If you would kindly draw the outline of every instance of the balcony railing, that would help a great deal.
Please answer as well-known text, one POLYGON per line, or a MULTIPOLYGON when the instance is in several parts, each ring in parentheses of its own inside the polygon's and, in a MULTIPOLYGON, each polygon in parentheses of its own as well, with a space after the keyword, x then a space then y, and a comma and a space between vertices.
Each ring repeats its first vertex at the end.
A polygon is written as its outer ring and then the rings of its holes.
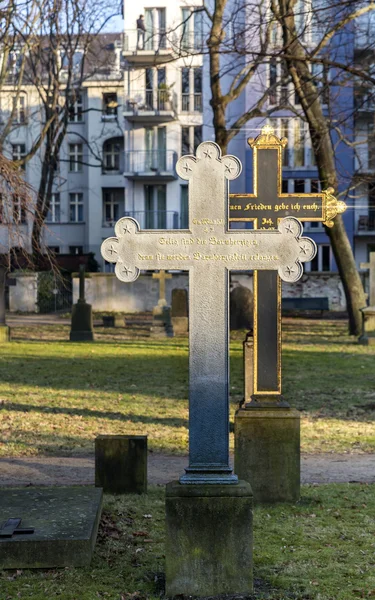
POLYGON ((137 220, 142 229, 179 229, 179 215, 177 211, 131 211, 125 212, 125 216, 130 216, 137 220))
POLYGON ((141 112, 162 111, 171 111, 176 112, 177 104, 177 97, 175 93, 170 90, 163 89, 161 90, 146 90, 133 92, 132 96, 127 101, 126 106, 126 110, 137 114, 141 112))
POLYGON ((131 53, 135 54, 139 53, 143 55, 157 53, 161 53, 165 56, 170 53, 172 55, 173 50, 178 49, 179 39, 175 31, 167 31, 164 29, 147 29, 144 31, 135 29, 133 30, 126 30, 124 36, 124 54, 131 53))
POLYGON ((181 93, 181 112, 187 112, 191 111, 193 106, 194 112, 202 112, 203 105, 202 104, 202 93, 196 93, 192 94, 188 93, 181 93))
POLYGON ((171 150, 137 150, 133 151, 125 151, 125 173, 160 175, 168 173, 174 173, 177 157, 177 153, 171 150))
POLYGON ((375 214, 371 214, 369 215, 361 215, 358 217, 357 230, 359 232, 375 232, 375 214))

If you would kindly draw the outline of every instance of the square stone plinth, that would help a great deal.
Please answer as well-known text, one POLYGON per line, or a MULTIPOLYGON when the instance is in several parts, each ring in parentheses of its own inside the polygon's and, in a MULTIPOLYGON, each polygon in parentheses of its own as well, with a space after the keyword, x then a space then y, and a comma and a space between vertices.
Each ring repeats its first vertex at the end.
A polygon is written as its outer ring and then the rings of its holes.
POLYGON ((102 490, 94 487, 79 486, 73 487, 17 488, 0 489, 0 525, 9 518, 22 518, 21 527, 33 527, 35 531, 31 534, 14 535, 10 538, 0 538, 0 569, 31 568, 51 568, 71 566, 86 566, 90 564, 96 539, 102 506, 102 490))
POLYGON ((249 482, 253 491, 255 504, 298 501, 300 496, 300 413, 294 409, 268 408, 239 409, 235 416, 235 472, 239 478, 249 482))
POLYGON ((250 485, 242 480, 237 485, 183 484, 176 482, 169 483, 166 488, 166 597, 173 597, 177 595, 196 596, 202 597, 223 594, 251 594, 253 589, 252 536, 253 525, 252 520, 252 493, 250 485))
POLYGON ((99 487, 103 488, 104 492, 118 494, 134 493, 142 494, 147 492, 147 436, 141 435, 100 435, 95 440, 95 485, 99 487))

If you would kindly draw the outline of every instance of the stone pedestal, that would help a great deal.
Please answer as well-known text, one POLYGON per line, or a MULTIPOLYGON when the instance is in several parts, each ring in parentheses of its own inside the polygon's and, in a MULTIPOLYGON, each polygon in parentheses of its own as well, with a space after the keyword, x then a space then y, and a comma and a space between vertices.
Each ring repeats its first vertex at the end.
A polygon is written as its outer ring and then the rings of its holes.
POLYGON ((183 335, 188 333, 188 317, 172 317, 172 323, 173 331, 175 335, 183 335))
POLYGON ((194 596, 215 596, 221 594, 251 594, 253 590, 252 533, 253 529, 252 516, 252 493, 250 485, 243 481, 235 485, 219 485, 201 484, 189 485, 172 482, 166 486, 166 597, 172 597, 177 595, 194 596))
POLYGON ((2 343, 10 341, 10 330, 9 326, 2 324, 0 324, 0 343, 2 343))
POLYGON ((72 308, 72 316, 70 336, 70 341, 94 341, 92 310, 92 306, 84 301, 79 300, 72 308))
POLYGON ((153 317, 152 324, 150 332, 150 337, 173 337, 173 330, 171 320, 171 309, 169 306, 159 303, 153 310, 153 317))
POLYGON ((235 416, 235 462, 234 469, 239 478, 250 483, 253 491, 255 504, 283 502, 297 502, 300 496, 300 414, 296 409, 268 408, 239 409, 235 416))
POLYGON ((126 493, 132 493, 141 494, 147 492, 147 436, 125 435, 100 435, 95 440, 95 486, 103 488, 104 492, 121 494, 126 493))
POLYGON ((375 345, 375 306, 370 306, 362 309, 363 317, 363 330, 362 334, 358 340, 360 344, 367 345, 375 345))

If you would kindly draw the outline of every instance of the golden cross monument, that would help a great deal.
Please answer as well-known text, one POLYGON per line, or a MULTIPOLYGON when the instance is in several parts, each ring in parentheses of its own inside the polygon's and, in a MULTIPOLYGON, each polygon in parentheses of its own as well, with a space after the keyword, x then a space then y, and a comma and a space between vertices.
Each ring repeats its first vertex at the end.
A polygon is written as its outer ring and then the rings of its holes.
POLYGON ((166 300, 165 289, 165 281, 168 279, 172 279, 172 275, 168 273, 164 270, 160 270, 159 272, 155 273, 154 272, 152 276, 154 280, 155 279, 159 280, 159 299, 158 304, 159 306, 167 304, 166 300))

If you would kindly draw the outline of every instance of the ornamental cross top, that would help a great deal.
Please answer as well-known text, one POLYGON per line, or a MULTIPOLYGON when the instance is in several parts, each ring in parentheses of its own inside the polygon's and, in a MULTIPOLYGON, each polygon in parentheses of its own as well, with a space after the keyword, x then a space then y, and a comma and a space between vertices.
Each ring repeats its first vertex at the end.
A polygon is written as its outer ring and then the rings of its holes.
POLYGON ((189 466, 180 481, 184 483, 233 483, 238 480, 232 473, 229 461, 228 400, 229 274, 230 270, 269 269, 277 271, 283 280, 294 283, 303 273, 302 262, 312 259, 316 251, 315 242, 302 236, 302 226, 296 218, 284 219, 274 231, 228 231, 228 181, 237 178, 241 171, 241 162, 234 156, 222 156, 219 146, 212 142, 203 142, 197 149, 196 156, 185 156, 179 159, 176 167, 178 175, 189 182, 189 230, 158 230, 141 231, 137 222, 130 218, 121 218, 115 225, 116 236, 103 241, 101 252, 106 261, 116 263, 115 272, 120 281, 131 282, 137 278, 141 269, 177 269, 189 271, 190 356, 189 362, 189 466))
POLYGON ((157 273, 153 273, 152 277, 155 279, 159 280, 159 299, 158 304, 161 305, 166 305, 166 290, 165 281, 172 278, 172 275, 167 273, 163 270, 162 270, 157 273))

